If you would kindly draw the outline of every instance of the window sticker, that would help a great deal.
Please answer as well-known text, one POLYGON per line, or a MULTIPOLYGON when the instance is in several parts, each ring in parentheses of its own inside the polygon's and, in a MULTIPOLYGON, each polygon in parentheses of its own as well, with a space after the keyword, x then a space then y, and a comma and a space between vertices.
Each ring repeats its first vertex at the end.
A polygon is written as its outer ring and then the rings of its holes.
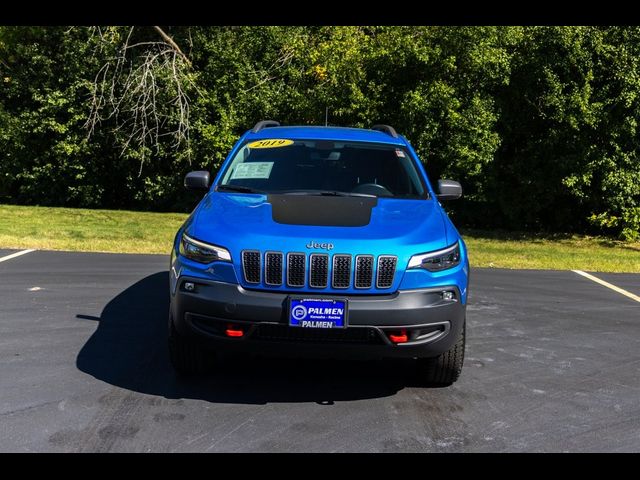
POLYGON ((396 156, 400 158, 405 158, 405 154, 403 150, 397 149, 394 151, 396 152, 396 156))
POLYGON ((293 140, 285 139, 268 139, 264 140, 260 140, 252 142, 247 145, 248 147, 253 149, 268 148, 276 148, 288 146, 294 144, 293 140))
POLYGON ((236 166, 230 180, 239 179, 269 179, 274 162, 251 162, 249 163, 241 163, 236 166))

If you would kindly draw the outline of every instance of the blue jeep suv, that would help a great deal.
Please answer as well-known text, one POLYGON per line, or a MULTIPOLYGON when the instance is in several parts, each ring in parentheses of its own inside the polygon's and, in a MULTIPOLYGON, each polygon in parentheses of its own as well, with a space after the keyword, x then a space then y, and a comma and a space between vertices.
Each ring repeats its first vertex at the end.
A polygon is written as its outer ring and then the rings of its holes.
POLYGON ((169 354, 178 373, 198 373, 210 368, 218 350, 326 357, 415 357, 423 382, 448 386, 458 378, 463 362, 465 343, 465 316, 468 288, 469 266, 465 243, 439 203, 462 196, 460 183, 442 179, 435 190, 410 143, 390 126, 380 124, 368 129, 304 126, 281 126, 276 121, 261 121, 237 141, 211 185, 208 171, 189 172, 184 181, 187 188, 207 192, 175 237, 170 263, 169 354))

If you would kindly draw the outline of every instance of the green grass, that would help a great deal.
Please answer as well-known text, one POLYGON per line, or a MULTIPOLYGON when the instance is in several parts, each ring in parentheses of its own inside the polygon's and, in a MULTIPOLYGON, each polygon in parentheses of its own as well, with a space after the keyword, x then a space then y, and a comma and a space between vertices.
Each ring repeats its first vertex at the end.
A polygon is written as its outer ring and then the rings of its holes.
POLYGON ((37 249, 133 253, 168 253, 177 230, 188 215, 177 213, 159 213, 110 210, 100 210, 0 205, 0 248, 33 248, 37 249))
MULTIPOLYGON (((133 253, 153 253, 168 254, 175 231, 186 218, 187 214, 98 210, 0 205, 0 248, 33 248, 38 249, 133 253)), ((625 243, 605 238, 573 235, 534 236, 523 234, 469 230, 463 232, 469 250, 472 267, 483 267, 538 269, 575 269, 608 272, 629 272, 640 273, 640 243, 625 243)))
POLYGON ((581 235, 561 234, 533 236, 529 234, 521 234, 468 230, 462 232, 468 248, 472 266, 519 269, 583 270, 587 271, 640 273, 640 243, 628 243, 607 238, 581 235))

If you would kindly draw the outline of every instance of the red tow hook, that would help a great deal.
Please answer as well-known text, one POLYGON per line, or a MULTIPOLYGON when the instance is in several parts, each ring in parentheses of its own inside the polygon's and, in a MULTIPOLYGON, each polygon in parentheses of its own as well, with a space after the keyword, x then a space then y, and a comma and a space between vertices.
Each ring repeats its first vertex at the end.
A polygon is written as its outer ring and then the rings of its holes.
POLYGON ((243 337, 244 333, 242 329, 235 325, 229 324, 225 332, 227 337, 237 337, 235 338, 243 337))
POLYGON ((391 333, 389 333, 389 338, 392 342, 397 344, 400 343, 404 343, 408 342, 408 336, 406 330, 400 330, 399 332, 391 333))

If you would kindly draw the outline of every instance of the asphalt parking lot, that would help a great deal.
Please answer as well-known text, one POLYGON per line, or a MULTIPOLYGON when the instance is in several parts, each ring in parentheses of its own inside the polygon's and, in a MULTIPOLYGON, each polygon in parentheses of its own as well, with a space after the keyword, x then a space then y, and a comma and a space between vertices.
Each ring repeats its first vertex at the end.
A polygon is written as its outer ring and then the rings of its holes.
MULTIPOLYGON (((215 373, 199 379, 179 382, 170 367, 165 349, 168 257, 35 251, 0 263, 0 451, 178 451, 355 452, 562 451, 640 451, 640 303, 570 271, 523 271, 476 269, 472 272, 465 367, 461 379, 453 387, 428 389, 415 386, 408 362, 361 362, 266 359, 259 360, 226 359, 215 373)), ((640 274, 594 274, 602 279, 640 296, 640 274)), ((0 260, 13 252, 0 249, 0 260)))

